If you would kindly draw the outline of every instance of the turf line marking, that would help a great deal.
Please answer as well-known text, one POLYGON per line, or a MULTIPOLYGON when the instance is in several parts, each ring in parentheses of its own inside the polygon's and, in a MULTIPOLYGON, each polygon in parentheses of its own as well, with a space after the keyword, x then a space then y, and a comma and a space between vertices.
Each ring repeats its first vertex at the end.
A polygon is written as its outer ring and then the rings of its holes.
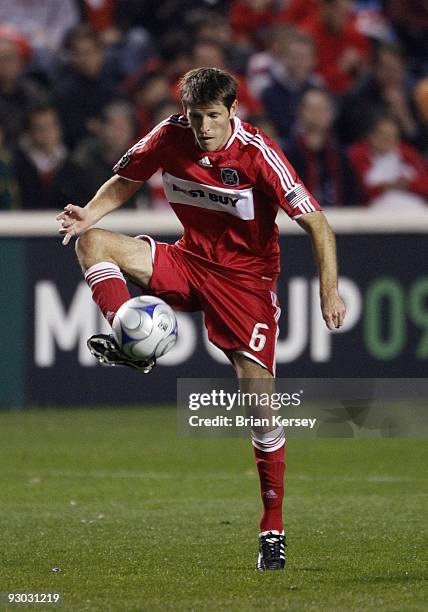
POLYGON ((313 476, 301 474, 295 474, 285 477, 289 480, 311 481, 339 481, 354 482, 393 483, 404 483, 423 482, 427 482, 428 479, 404 477, 399 477, 383 475, 373 475, 357 477, 349 476, 313 476))
MULTIPOLYGON (((163 472, 133 472, 121 471, 117 472, 95 471, 52 470, 39 473, 38 476, 42 478, 56 477, 67 478, 124 479, 152 479, 177 480, 177 473, 163 472)), ((236 474, 213 472, 203 472, 203 477, 210 477, 219 480, 242 479, 243 473, 236 474)), ((201 480, 201 474, 180 474, 181 480, 201 480)))
MULTIPOLYGON (((117 471, 118 472, 98 471, 60 470, 52 470, 44 472, 39 472, 36 476, 48 478, 50 477, 71 478, 118 479, 153 479, 176 480, 177 473, 151 471, 143 472, 117 471)), ((380 483, 403 483, 426 482, 427 479, 404 477, 399 477, 384 475, 371 475, 358 477, 336 476, 314 476, 303 474, 291 474, 286 477, 286 481, 306 481, 310 482, 323 481, 367 482, 380 483)), ((213 472, 202 472, 205 478, 210 477, 214 480, 226 480, 241 479, 242 477, 255 478, 256 473, 248 470, 243 473, 213 472)), ((195 474, 188 474, 179 476, 185 480, 200 480, 202 474, 199 473, 195 474)), ((28 478, 34 478, 35 475, 31 474, 28 478)))

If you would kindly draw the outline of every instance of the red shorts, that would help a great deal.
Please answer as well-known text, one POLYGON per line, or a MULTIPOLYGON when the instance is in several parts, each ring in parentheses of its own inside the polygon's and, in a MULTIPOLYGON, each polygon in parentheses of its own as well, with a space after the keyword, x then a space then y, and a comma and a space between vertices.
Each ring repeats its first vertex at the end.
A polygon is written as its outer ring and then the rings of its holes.
POLYGON ((187 311, 203 311, 205 323, 210 341, 222 350, 230 359, 232 352, 238 351, 260 364, 275 375, 275 355, 279 316, 281 312, 277 296, 274 291, 276 278, 269 279, 242 272, 233 271, 222 265, 209 261, 172 244, 154 242, 149 236, 138 236, 149 241, 152 249, 153 271, 149 289, 152 294, 161 298, 176 310, 187 311))

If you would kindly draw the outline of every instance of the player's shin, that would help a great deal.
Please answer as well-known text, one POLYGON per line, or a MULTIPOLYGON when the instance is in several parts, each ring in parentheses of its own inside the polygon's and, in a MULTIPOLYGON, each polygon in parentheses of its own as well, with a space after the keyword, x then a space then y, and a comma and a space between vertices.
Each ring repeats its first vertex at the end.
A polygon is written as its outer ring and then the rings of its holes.
POLYGON ((110 325, 116 313, 120 306, 131 297, 124 277, 119 267, 111 262, 100 262, 88 268, 85 273, 85 279, 91 289, 93 299, 99 308, 110 325))
POLYGON ((254 451, 260 482, 260 486, 263 508, 260 524, 260 532, 274 531, 283 532, 283 525, 282 508, 284 493, 285 453, 285 434, 282 426, 266 433, 251 432, 254 451))

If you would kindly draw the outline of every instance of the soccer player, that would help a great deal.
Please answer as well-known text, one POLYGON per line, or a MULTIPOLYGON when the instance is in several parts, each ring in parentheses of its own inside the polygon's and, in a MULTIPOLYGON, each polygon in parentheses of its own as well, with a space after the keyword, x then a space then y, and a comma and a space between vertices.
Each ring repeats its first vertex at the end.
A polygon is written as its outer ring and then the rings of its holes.
MULTIPOLYGON (((306 189, 276 144, 258 130, 237 117, 237 83, 229 73, 215 68, 199 68, 186 73, 179 84, 184 114, 171 116, 163 121, 125 153, 114 168, 115 175, 104 184, 84 208, 70 204, 57 217, 65 246, 75 236, 80 236, 76 243, 77 255, 94 300, 110 324, 121 305, 130 298, 124 275, 146 292, 162 298, 175 309, 188 311, 203 310, 210 341, 226 352, 240 380, 271 383, 275 374, 275 348, 280 310, 275 290, 279 269, 278 229, 274 221, 280 207, 310 234, 319 271, 321 307, 324 319, 329 329, 341 327, 345 314, 345 307, 338 293, 335 239, 318 203, 306 189), (160 168, 163 172, 164 188, 171 206, 184 227, 184 236, 174 244, 156 243, 150 236, 140 235, 137 239, 91 227, 98 221, 125 202, 160 168)), ((285 565, 285 542, 282 514, 284 469, 284 429, 264 427, 252 429, 252 441, 259 475, 263 510, 260 524, 258 570, 282 570, 285 565)), ((90 349, 103 363, 117 363, 149 371, 155 363, 134 362, 122 353, 111 336, 98 334, 87 341, 90 349)))

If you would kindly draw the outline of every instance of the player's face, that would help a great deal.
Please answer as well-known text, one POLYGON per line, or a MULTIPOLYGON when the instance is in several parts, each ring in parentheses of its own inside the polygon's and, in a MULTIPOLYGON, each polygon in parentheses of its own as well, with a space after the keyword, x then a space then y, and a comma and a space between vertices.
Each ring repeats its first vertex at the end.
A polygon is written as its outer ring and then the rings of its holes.
POLYGON ((215 151, 224 147, 232 132, 231 118, 235 115, 237 105, 236 101, 232 104, 230 112, 223 103, 215 103, 205 106, 190 106, 186 107, 185 111, 196 140, 201 149, 205 151, 215 151))

